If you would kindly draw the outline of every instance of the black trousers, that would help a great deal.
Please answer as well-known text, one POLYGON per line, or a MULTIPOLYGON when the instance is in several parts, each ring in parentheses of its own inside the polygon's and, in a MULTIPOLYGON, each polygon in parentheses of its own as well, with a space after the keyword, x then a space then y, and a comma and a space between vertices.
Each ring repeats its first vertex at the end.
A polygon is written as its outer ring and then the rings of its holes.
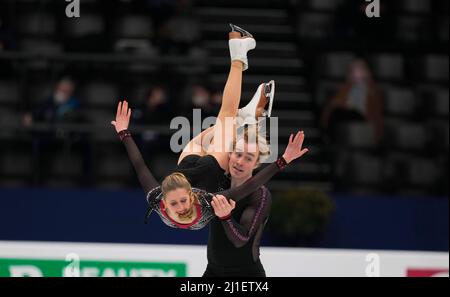
POLYGON ((230 266, 225 266, 208 263, 206 270, 203 275, 203 277, 266 277, 265 271, 259 259, 253 264, 248 265, 230 266))

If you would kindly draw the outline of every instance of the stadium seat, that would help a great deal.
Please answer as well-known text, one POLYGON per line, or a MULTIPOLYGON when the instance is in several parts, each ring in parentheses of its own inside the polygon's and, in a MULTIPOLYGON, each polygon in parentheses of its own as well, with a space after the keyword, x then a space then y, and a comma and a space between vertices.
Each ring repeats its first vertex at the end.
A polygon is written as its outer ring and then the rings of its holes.
POLYGON ((413 0, 401 0, 400 3, 401 10, 404 12, 415 14, 426 14, 431 12, 431 1, 413 0))
POLYGON ((21 98, 20 97, 20 93, 19 82, 18 82, 14 80, 3 80, 1 81, 0 82, 0 105, 1 107, 18 105, 21 98))
POLYGON ((83 14, 83 16, 79 18, 75 18, 71 19, 67 18, 64 23, 64 27, 65 33, 68 36, 74 38, 83 37, 91 35, 97 35, 104 34, 105 30, 105 23, 103 19, 100 15, 90 14, 83 14))
POLYGON ((434 185, 438 176, 438 171, 434 160, 430 159, 414 158, 410 160, 407 174, 408 182, 412 185, 420 187, 425 187, 434 185))
POLYGON ((303 13, 298 17, 299 21, 298 26, 298 34, 301 38, 316 39, 324 39, 330 34, 330 30, 332 25, 333 19, 331 14, 323 13, 313 13, 309 12, 307 13, 303 13))
POLYGON ((1 160, 1 168, 0 173, 1 171, 4 176, 23 177, 30 176, 32 172, 32 158, 31 153, 24 150, 20 151, 16 149, 15 151, 10 150, 6 150, 2 155, 1 160))
POLYGON ((419 151, 425 148, 425 146, 428 140, 427 137, 427 133, 425 127, 421 124, 412 123, 404 122, 400 122, 396 123, 388 122, 385 126, 386 138, 386 142, 389 146, 400 150, 419 151))
POLYGON ((103 180, 120 179, 125 179, 129 178, 132 173, 132 169, 130 161, 129 162, 128 157, 124 151, 119 154, 115 150, 102 149, 98 149, 96 155, 94 162, 94 169, 96 178, 103 180))
POLYGON ((92 81, 82 87, 80 93, 80 97, 83 102, 83 105, 87 107, 98 107, 111 109, 113 110, 119 100, 119 93, 117 88, 115 84, 107 82, 101 81, 92 81))
POLYGON ((382 53, 384 54, 379 54, 372 57, 371 62, 372 68, 376 78, 380 80, 399 80, 403 79, 404 73, 404 63, 402 55, 396 54, 382 53))
POLYGON ((449 77, 449 61, 448 56, 440 55, 426 55, 423 60, 424 66, 424 70, 425 78, 431 81, 440 81, 448 83, 449 77))
POLYGON ((375 144, 375 135, 374 126, 369 123, 348 123, 346 124, 340 124, 338 130, 338 140, 340 145, 351 148, 356 148, 367 149, 374 148, 375 144))
POLYGON ((150 18, 145 16, 135 15, 126 15, 116 22, 115 33, 116 38, 141 39, 150 39, 153 35, 153 26, 150 18))
POLYGON ((32 13, 25 14, 20 17, 19 26, 19 31, 20 35, 29 36, 45 36, 49 37, 53 35, 56 31, 56 20, 51 14, 34 12, 32 13))
POLYGON ((323 64, 322 71, 323 75, 328 76, 326 77, 345 79, 347 75, 349 65, 355 57, 354 53, 348 52, 334 52, 332 53, 328 53, 324 55, 323 60, 323 64))
POLYGON ((401 116, 411 116, 415 113, 417 105, 415 95, 413 90, 407 88, 395 87, 385 87, 383 88, 385 96, 384 101, 385 112, 390 115, 401 116))
POLYGON ((176 17, 171 19, 168 23, 167 27, 170 33, 169 33, 171 40, 177 42, 192 43, 200 39, 200 32, 201 32, 199 23, 195 19, 188 17, 176 17))
POLYGON ((332 11, 337 9, 337 7, 344 1, 340 0, 331 1, 325 0, 309 0, 308 2, 308 6, 310 9, 317 10, 321 10, 332 11))
POLYGON ((383 164, 380 158, 367 154, 359 153, 351 154, 347 168, 347 173, 345 174, 350 180, 346 181, 351 184, 371 185, 375 186, 379 184, 382 180, 383 164))
POLYGON ((431 20, 423 17, 413 16, 408 15, 400 17, 396 20, 397 24, 396 33, 396 38, 404 42, 416 42, 431 41, 434 35, 427 33, 432 30, 432 25, 431 20))
POLYGON ((69 154, 69 153, 62 151, 52 155, 52 159, 51 163, 50 174, 51 176, 66 177, 71 177, 80 176, 82 173, 82 159, 80 155, 73 152, 69 154))

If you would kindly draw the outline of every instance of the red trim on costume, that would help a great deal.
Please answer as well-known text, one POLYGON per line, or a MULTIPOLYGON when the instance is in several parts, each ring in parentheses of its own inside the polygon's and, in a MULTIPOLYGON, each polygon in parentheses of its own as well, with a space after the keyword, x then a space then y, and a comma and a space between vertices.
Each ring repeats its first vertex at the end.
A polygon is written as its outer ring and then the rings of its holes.
POLYGON ((280 169, 281 170, 282 170, 286 167, 288 163, 287 162, 284 158, 284 156, 283 158, 282 156, 278 158, 276 162, 276 163, 280 169))
POLYGON ((131 136, 131 132, 128 130, 123 130, 119 132, 118 131, 118 135, 121 141, 123 141, 124 138, 129 137, 131 136))

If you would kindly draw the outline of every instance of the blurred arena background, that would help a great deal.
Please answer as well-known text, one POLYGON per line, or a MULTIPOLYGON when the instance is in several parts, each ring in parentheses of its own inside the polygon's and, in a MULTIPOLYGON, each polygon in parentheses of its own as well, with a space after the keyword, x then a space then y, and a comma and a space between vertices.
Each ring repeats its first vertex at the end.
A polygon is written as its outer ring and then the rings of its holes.
POLYGON ((380 1, 380 18, 366 17, 364 0, 253 0, 249 1, 163 0, 80 0, 80 17, 68 18, 66 8, 72 2, 41 0, 1 0, 0 9, 0 276, 41 275, 61 275, 71 253, 79 256, 86 270, 84 275, 151 276, 200 276, 206 265, 207 229, 195 232, 169 229, 153 215, 147 225, 143 225, 146 203, 124 149, 111 124, 118 100, 127 99, 134 110, 131 128, 148 164, 160 178, 175 167, 178 156, 169 149, 171 118, 181 115, 192 119, 192 108, 201 108, 203 118, 217 114, 229 65, 228 23, 234 23, 252 32, 257 40, 257 48, 249 54, 250 69, 244 73, 241 104, 246 104, 260 82, 274 79, 277 85, 272 116, 278 117, 280 151, 284 150, 289 134, 300 129, 304 130, 309 153, 273 179, 268 185, 274 196, 274 205, 262 242, 261 258, 268 276, 417 276, 448 275, 449 125, 449 2, 418 0, 380 1), (359 94, 348 79, 361 64, 374 77, 365 91, 373 108, 348 109, 335 107, 339 98, 357 98, 359 94))

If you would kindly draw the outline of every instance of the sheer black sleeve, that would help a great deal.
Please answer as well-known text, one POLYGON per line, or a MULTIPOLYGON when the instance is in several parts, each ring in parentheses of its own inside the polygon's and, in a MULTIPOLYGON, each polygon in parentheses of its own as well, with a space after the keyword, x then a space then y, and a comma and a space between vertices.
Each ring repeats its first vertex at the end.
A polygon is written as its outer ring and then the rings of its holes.
POLYGON ((282 156, 276 160, 277 161, 267 166, 259 172, 254 176, 238 187, 232 188, 216 193, 224 196, 229 199, 233 199, 234 201, 238 201, 248 196, 270 180, 274 175, 286 167, 287 163, 282 156))
POLYGON ((146 165, 140 152, 137 146, 131 136, 131 134, 128 130, 124 130, 119 132, 119 136, 127 151, 130 160, 135 170, 138 177, 140 183, 146 195, 152 189, 160 185, 159 184, 152 174, 149 169, 146 165))
POLYGON ((244 246, 254 235, 262 224, 263 224, 269 215, 272 200, 270 193, 267 188, 263 186, 257 191, 253 193, 248 198, 250 202, 243 212, 238 222, 233 216, 231 216, 221 221, 227 237, 233 244, 237 248, 244 246))

